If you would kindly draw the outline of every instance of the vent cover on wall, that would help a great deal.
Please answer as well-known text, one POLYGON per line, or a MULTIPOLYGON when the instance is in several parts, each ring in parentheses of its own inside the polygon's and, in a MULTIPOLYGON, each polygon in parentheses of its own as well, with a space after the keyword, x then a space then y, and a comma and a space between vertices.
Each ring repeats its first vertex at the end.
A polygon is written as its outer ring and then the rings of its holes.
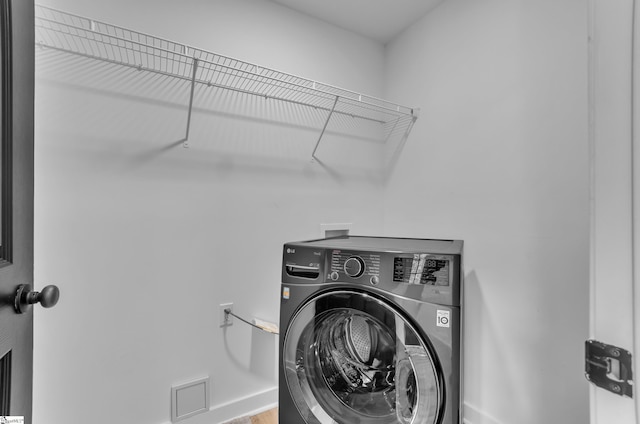
POLYGON ((210 403, 210 388, 209 390, 210 379, 207 377, 199 380, 177 386, 171 387, 171 400, 172 422, 176 422, 193 416, 202 413, 209 411, 210 403))

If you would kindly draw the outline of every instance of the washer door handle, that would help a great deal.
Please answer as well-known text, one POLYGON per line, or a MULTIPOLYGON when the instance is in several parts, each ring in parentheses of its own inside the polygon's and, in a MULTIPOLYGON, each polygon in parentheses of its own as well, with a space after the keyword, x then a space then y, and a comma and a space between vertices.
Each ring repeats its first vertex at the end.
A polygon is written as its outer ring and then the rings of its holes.
POLYGON ((320 275, 320 270, 319 266, 313 266, 291 265, 285 265, 286 270, 287 274, 296 277, 316 279, 320 275))

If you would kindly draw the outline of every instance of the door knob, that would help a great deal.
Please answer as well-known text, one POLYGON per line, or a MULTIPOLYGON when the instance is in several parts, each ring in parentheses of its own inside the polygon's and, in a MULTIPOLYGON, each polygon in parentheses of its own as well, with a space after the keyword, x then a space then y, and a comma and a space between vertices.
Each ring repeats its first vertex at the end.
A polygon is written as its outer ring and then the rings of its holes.
POLYGON ((14 300, 14 308, 17 313, 26 313, 30 310, 32 305, 39 302, 44 308, 50 308, 57 304, 59 297, 59 290, 57 286, 53 285, 49 285, 43 288, 41 292, 33 291, 31 289, 31 285, 27 284, 18 286, 14 300))

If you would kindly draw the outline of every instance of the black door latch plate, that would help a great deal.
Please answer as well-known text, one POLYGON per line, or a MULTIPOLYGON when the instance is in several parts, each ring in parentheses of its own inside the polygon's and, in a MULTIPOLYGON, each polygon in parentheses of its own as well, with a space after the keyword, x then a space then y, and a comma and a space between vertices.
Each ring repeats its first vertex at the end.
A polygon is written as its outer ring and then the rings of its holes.
POLYGON ((587 340, 585 343, 585 368, 586 378, 595 385, 616 394, 633 398, 633 393, 632 357, 631 353, 624 349, 593 340, 587 340))

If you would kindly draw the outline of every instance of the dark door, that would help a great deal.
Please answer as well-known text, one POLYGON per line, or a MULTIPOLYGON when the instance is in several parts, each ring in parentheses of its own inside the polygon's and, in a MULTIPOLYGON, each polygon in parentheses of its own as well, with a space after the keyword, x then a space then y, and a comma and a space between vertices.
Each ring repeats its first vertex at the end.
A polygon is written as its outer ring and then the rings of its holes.
POLYGON ((33 283, 33 162, 34 58, 34 4, 32 0, 0 0, 1 57, 0 61, 1 101, 0 216, 0 390, 0 416, 24 416, 24 423, 31 423, 32 396, 33 314, 30 308, 25 308, 23 314, 15 311, 14 300, 18 286, 33 283))

